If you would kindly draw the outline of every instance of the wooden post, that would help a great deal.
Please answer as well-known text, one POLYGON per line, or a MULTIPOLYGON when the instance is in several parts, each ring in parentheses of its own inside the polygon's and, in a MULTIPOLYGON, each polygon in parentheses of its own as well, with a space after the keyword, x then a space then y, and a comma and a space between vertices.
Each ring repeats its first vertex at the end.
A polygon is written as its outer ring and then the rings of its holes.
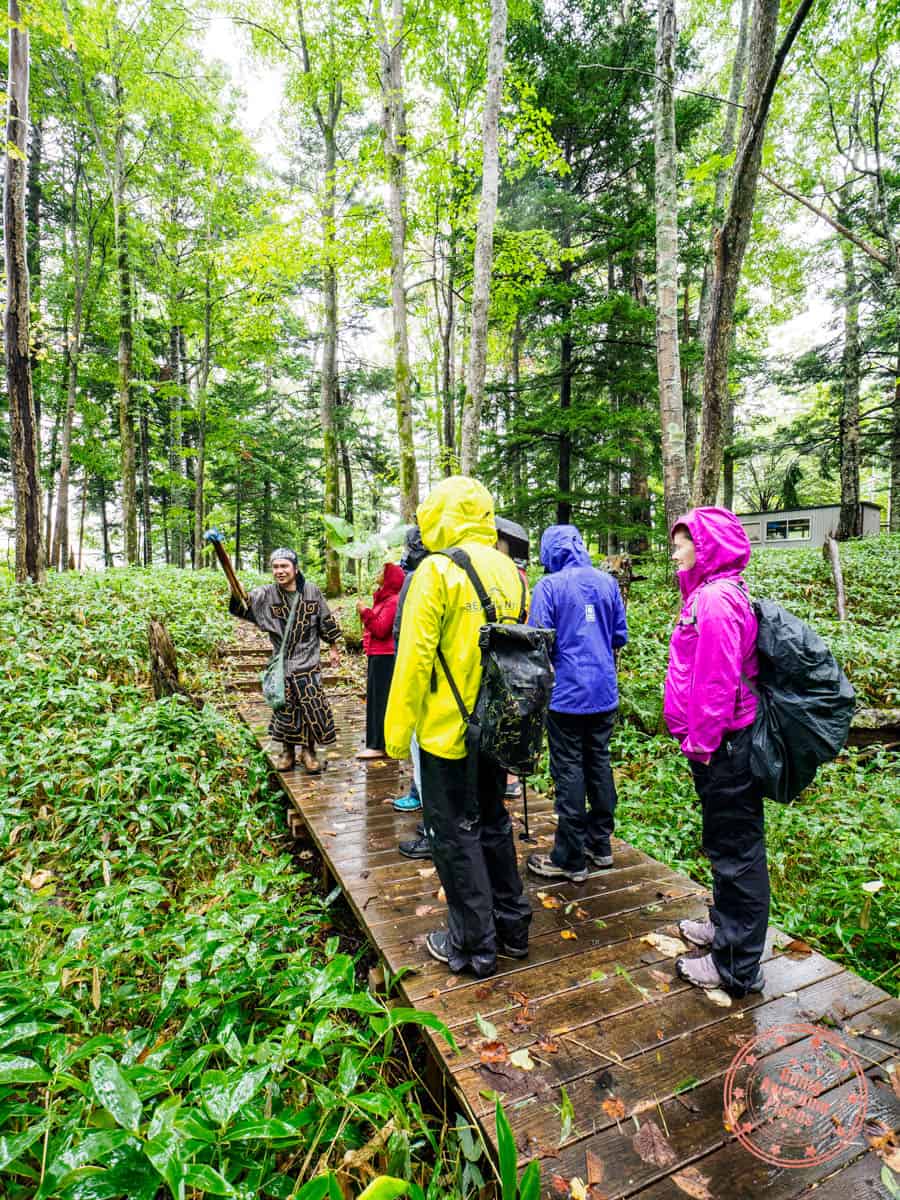
POLYGON ((847 620, 845 592, 839 552, 839 544, 830 533, 826 538, 823 547, 823 555, 830 563, 836 594, 836 602, 838 617, 841 622, 847 620))

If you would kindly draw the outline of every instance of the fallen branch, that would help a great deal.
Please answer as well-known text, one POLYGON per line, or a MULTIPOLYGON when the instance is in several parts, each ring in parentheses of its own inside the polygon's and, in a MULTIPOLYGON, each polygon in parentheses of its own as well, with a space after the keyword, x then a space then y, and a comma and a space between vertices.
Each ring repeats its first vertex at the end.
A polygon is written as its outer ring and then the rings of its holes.
POLYGON ((827 536, 823 545, 823 557, 830 561, 836 594, 836 603, 839 621, 846 621, 847 617, 845 592, 838 544, 834 537, 830 535, 827 536))

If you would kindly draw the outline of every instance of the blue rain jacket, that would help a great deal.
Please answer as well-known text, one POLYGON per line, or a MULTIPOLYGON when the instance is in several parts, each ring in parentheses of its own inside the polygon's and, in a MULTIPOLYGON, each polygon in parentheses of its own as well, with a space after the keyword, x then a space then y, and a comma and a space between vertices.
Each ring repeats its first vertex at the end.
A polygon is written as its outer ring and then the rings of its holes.
POLYGON ((541 540, 540 561, 549 573, 538 581, 533 589, 528 622, 531 626, 555 629, 556 633, 553 660, 556 675, 550 708, 561 713, 584 714, 608 711, 618 706, 618 691, 613 651, 627 643, 627 627, 625 610, 617 582, 609 573, 594 568, 577 528, 572 525, 555 525, 545 530, 541 540))

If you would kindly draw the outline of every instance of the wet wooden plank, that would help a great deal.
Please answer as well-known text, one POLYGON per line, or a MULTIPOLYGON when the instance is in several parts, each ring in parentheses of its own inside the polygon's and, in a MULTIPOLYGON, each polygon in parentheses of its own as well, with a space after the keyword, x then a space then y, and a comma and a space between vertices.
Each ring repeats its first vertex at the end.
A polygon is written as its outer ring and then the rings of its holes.
MULTIPOLYGON (((529 796, 530 844, 515 839, 519 863, 534 909, 529 956, 526 960, 500 959, 498 973, 485 982, 451 974, 424 951, 425 935, 445 920, 437 876, 429 860, 405 860, 397 852, 398 840, 412 836, 421 814, 396 814, 390 802, 409 789, 410 764, 357 761, 365 712, 357 686, 338 679, 329 687, 339 734, 321 775, 309 776, 299 769, 279 776, 293 812, 344 891, 360 925, 391 970, 408 969, 397 988, 402 1002, 438 1014, 458 1039, 458 1054, 436 1035, 425 1034, 467 1111, 479 1114, 486 1140, 495 1147, 493 1094, 502 1093, 523 1166, 536 1154, 541 1161, 544 1198, 555 1194, 552 1178, 588 1180, 588 1154, 604 1162, 602 1194, 610 1199, 682 1200, 699 1177, 710 1197, 784 1199, 806 1193, 828 1200, 874 1196, 880 1162, 859 1143, 821 1167, 779 1172, 754 1158, 733 1137, 723 1120, 722 1081, 729 1064, 749 1035, 797 1021, 842 1026, 872 1074, 871 1115, 896 1128, 897 1098, 876 1083, 879 1063, 890 1061, 900 1032, 897 1001, 824 957, 777 954, 770 929, 765 960, 766 990, 722 1009, 675 977, 673 960, 642 938, 652 933, 676 934, 678 919, 703 915, 707 897, 702 886, 616 839, 616 866, 577 885, 528 877, 523 861, 532 850, 551 846, 556 822, 550 797, 529 796), (482 1064, 479 1019, 491 1021, 507 1051, 528 1049, 534 1070, 482 1064), (658 1125, 675 1158, 665 1166, 645 1161, 634 1135, 651 1119, 658 1125), (574 1120, 562 1139, 560 1119, 564 1096, 574 1106, 574 1120)), ((250 692, 235 693, 236 709, 266 748, 269 709, 250 692)), ((233 669, 246 677, 256 657, 268 655, 244 630, 233 669)), ((522 828, 521 800, 508 805, 517 835, 522 828)), ((807 1039, 800 1034, 784 1053, 803 1051, 807 1039)), ((838 1079, 831 1091, 839 1099, 851 1085, 838 1079)))

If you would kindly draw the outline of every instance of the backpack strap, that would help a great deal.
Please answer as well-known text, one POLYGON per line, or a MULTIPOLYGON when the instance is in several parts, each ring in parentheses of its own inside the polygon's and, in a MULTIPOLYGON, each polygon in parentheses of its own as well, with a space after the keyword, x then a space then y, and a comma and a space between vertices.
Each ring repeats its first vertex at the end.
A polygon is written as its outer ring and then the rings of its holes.
POLYGON ((459 546, 448 550, 435 552, 449 558, 464 571, 472 584, 484 611, 487 622, 492 624, 498 621, 495 605, 483 585, 473 565, 469 554, 459 546))

